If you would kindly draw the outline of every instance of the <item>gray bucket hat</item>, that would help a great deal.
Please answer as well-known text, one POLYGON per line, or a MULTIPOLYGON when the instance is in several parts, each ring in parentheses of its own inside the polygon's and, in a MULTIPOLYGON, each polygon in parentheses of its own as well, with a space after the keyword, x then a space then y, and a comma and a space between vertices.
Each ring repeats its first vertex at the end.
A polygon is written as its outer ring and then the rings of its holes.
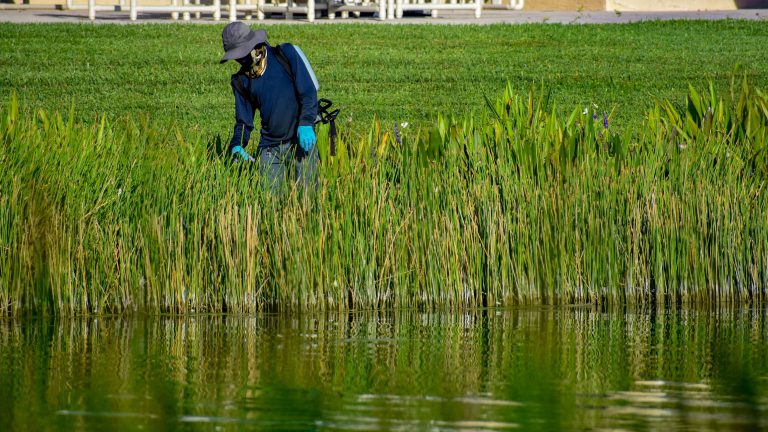
POLYGON ((266 30, 253 30, 246 24, 238 20, 227 25, 222 32, 222 40, 225 53, 219 63, 224 63, 229 60, 241 58, 245 56, 258 44, 266 42, 266 30))

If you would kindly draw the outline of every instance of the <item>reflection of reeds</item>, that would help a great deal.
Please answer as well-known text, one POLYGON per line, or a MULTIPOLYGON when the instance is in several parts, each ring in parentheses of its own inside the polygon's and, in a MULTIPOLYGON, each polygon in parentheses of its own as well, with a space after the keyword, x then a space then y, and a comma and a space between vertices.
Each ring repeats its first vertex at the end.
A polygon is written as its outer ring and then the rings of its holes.
MULTIPOLYGON (((577 399, 584 396, 592 404, 608 404, 617 399, 616 408, 664 409, 670 421, 691 421, 685 412, 674 411, 676 403, 691 407, 696 396, 725 403, 694 408, 699 412, 717 414, 723 422, 743 408, 726 402, 741 395, 720 382, 731 377, 735 364, 748 372, 748 377, 766 373, 766 312, 759 309, 600 311, 589 307, 472 312, 457 314, 406 311, 394 312, 304 314, 301 318, 284 315, 238 316, 232 315, 122 320, 113 318, 63 320, 51 325, 21 325, 15 321, 0 322, 0 410, 0 425, 12 426, 7 430, 37 430, 60 410, 97 413, 142 413, 151 427, 153 417, 172 423, 181 415, 259 420, 300 413, 313 391, 320 402, 309 415, 326 421, 340 415, 364 415, 385 422, 388 416, 415 424, 432 420, 486 420, 508 423, 566 425, 579 429, 608 427, 612 411, 586 410, 577 399), (665 386, 665 401, 653 390, 665 386)), ((116 426, 135 429, 137 419, 130 418, 116 426)))
MULTIPOLYGON (((21 112, 14 97, 0 113, 0 158, 6 173, 0 181, 0 259, 7 265, 0 275, 0 314, 38 313, 73 314, 134 311, 183 313, 280 309, 326 309, 408 307, 464 308, 527 303, 628 303, 633 304, 747 302, 763 300, 768 282, 768 205, 764 188, 768 175, 768 103, 764 94, 744 82, 723 99, 712 88, 704 96, 691 89, 685 108, 657 100, 641 130, 617 132, 609 115, 578 109, 563 117, 534 91, 522 95, 509 89, 498 101, 489 101, 487 113, 458 119, 440 116, 431 130, 390 132, 374 122, 370 135, 356 142, 347 136, 335 157, 323 154, 321 184, 313 196, 294 189, 276 197, 262 192, 255 172, 225 163, 196 138, 189 139, 176 129, 158 128, 141 119, 112 123, 101 119, 91 126, 79 125, 66 116, 21 112)), ((319 148, 327 152, 327 131, 321 128, 319 148)))

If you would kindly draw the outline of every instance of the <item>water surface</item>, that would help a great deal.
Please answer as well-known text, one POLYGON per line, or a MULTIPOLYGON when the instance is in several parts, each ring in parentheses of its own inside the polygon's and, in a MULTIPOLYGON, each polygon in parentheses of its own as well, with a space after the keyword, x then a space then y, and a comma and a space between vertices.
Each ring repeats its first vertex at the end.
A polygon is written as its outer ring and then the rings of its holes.
POLYGON ((0 431, 117 430, 405 430, 692 430, 759 430, 768 427, 768 352, 766 311, 762 308, 705 310, 598 311, 588 307, 475 311, 462 314, 407 311, 396 312, 295 315, 160 317, 0 321, 0 431))

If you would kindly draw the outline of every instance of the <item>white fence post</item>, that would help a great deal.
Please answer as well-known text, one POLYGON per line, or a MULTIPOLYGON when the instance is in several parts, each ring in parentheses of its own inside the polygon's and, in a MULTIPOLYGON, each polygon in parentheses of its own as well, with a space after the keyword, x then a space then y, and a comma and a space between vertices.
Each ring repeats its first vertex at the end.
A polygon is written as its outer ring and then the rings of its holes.
POLYGON ((315 18, 315 0, 307 0, 307 16, 308 22, 314 22, 315 18))
POLYGON ((95 20, 95 16, 96 10, 95 0, 88 0, 88 16, 90 20, 95 20))
POLYGON ((130 0, 130 20, 133 21, 137 20, 137 0, 130 0))
POLYGON ((229 0, 229 22, 233 22, 237 20, 237 11, 236 0, 229 0))
POLYGON ((243 9, 245 9, 244 20, 251 20, 252 18, 252 10, 250 7, 252 4, 252 0, 245 0, 244 3, 247 7, 243 9))
POLYGON ((265 4, 265 0, 257 0, 257 19, 260 20, 264 20, 265 18, 265 14, 264 10, 265 4))

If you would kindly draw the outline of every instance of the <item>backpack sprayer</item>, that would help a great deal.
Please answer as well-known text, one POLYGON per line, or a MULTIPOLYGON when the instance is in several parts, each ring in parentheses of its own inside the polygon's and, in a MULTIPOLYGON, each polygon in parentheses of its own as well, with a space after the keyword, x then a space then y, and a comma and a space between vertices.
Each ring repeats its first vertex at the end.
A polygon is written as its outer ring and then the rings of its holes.
MULTIPOLYGON (((330 152, 330 156, 335 156, 336 152, 335 146, 336 142, 337 132, 335 120, 340 112, 339 108, 333 110, 329 110, 333 104, 331 100, 323 98, 318 100, 318 114, 315 123, 329 124, 330 152)), ((282 44, 272 47, 276 58, 289 75, 292 81, 295 83, 295 75, 289 62, 283 51, 285 45, 291 45, 302 60, 314 84, 316 91, 321 87, 309 62, 302 50, 297 46, 289 44, 282 44)), ((247 100, 253 103, 250 93, 244 87, 238 76, 238 73, 232 75, 231 83, 234 89, 239 93, 247 100)))

